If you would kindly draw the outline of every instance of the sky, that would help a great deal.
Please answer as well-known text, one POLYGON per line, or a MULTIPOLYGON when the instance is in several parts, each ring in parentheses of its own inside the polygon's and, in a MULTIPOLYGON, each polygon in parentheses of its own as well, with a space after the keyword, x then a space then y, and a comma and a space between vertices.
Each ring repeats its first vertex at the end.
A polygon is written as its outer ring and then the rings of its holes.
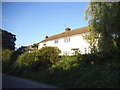
POLYGON ((84 18, 86 7, 86 6, 90 4, 87 2, 2 2, 2 26, 0 26, 0 28, 1 28, 12 33, 13 34, 15 34, 17 39, 15 43, 17 48, 21 46, 25 46, 40 42, 42 40, 44 40, 46 35, 49 36, 57 34, 64 32, 66 27, 64 26, 71 27, 72 30, 75 29, 89 25, 88 24, 88 20, 87 22, 84 18))

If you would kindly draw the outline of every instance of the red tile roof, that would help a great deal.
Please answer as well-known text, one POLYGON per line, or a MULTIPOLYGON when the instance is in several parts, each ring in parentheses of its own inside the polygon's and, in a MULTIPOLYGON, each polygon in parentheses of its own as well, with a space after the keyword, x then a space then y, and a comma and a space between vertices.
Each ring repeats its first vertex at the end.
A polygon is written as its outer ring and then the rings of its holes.
POLYGON ((56 39, 60 38, 74 35, 79 34, 85 33, 89 32, 90 27, 86 26, 87 27, 84 27, 72 30, 63 32, 64 33, 57 34, 49 37, 44 40, 43 40, 39 43, 43 42, 46 42, 47 41, 56 39))

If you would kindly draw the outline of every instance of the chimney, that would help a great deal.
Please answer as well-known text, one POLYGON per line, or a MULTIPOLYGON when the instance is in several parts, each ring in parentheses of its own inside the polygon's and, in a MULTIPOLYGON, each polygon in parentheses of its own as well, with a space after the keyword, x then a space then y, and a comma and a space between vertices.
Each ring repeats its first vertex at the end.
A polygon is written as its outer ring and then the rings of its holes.
POLYGON ((47 39, 49 37, 47 36, 44 38, 47 39))
POLYGON ((69 27, 65 28, 65 31, 70 31, 71 29, 72 28, 69 27))

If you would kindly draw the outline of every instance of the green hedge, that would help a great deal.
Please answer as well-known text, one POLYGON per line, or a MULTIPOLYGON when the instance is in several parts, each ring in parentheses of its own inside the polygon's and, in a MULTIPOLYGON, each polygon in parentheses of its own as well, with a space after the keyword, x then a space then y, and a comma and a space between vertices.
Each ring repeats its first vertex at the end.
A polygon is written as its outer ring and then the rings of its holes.
POLYGON ((75 67, 79 65, 79 62, 76 56, 61 56, 60 60, 54 64, 52 65, 51 69, 55 68, 58 69, 58 68, 64 70, 70 69, 71 67, 75 67))
POLYGON ((2 68, 3 72, 7 72, 9 68, 12 63, 11 56, 12 58, 12 54, 14 51, 8 49, 4 49, 2 52, 2 68))
POLYGON ((13 51, 8 49, 4 49, 6 50, 2 51, 2 62, 4 63, 8 62, 11 58, 13 51))
POLYGON ((11 66, 15 63, 15 62, 17 58, 20 54, 21 54, 23 53, 17 50, 16 51, 7 49, 3 49, 2 52, 2 66, 3 72, 8 72, 13 69, 12 68, 11 66))
POLYGON ((24 70, 25 68, 25 70, 29 69, 31 64, 36 61, 37 61, 36 54, 36 52, 26 52, 28 53, 24 53, 19 56, 18 57, 14 65, 13 64, 13 68, 20 70, 24 70))
POLYGON ((14 65, 13 64, 13 68, 15 68, 15 70, 21 71, 28 70, 26 71, 37 70, 42 70, 47 68, 53 63, 57 61, 58 61, 59 57, 58 55, 60 52, 60 50, 58 48, 54 47, 44 47, 39 50, 35 51, 33 51, 21 54, 17 59, 14 65))
POLYGON ((89 54, 77 55, 78 59, 79 60, 81 64, 100 64, 109 63, 118 62, 117 57, 118 59, 117 54, 114 54, 117 52, 110 53, 112 52, 106 53, 108 52, 97 52, 95 53, 89 54))

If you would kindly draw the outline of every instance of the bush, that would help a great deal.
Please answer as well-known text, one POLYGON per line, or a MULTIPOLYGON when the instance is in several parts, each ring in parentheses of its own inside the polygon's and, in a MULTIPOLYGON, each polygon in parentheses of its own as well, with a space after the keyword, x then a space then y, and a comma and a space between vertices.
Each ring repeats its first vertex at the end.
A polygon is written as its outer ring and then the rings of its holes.
POLYGON ((12 66, 15 62, 17 58, 17 57, 21 54, 23 53, 17 50, 16 51, 7 49, 2 49, 2 61, 3 71, 8 71, 6 72, 13 70, 12 68, 14 68, 12 66))
POLYGON ((2 51, 2 60, 3 64, 4 62, 8 62, 10 59, 13 52, 12 50, 6 49, 2 51))
POLYGON ((61 56, 60 60, 54 64, 53 63, 52 68, 54 68, 59 69, 57 68, 65 70, 72 68, 70 67, 74 67, 79 65, 79 61, 78 61, 76 56, 61 56))
POLYGON ((58 61, 59 59, 59 55, 57 54, 60 54, 61 50, 60 52, 59 48, 55 47, 47 46, 45 47, 43 47, 39 50, 38 51, 39 55, 43 58, 42 59, 49 61, 50 63, 54 63, 58 61))
POLYGON ((92 64, 96 63, 98 58, 97 58, 96 54, 82 54, 84 55, 79 55, 77 56, 81 64, 92 64))
POLYGON ((84 64, 98 64, 109 63, 116 62, 118 61, 114 59, 116 59, 116 56, 114 52, 113 53, 109 52, 110 53, 106 52, 98 52, 94 53, 88 54, 79 55, 77 56, 81 63, 84 64))
POLYGON ((2 66, 3 72, 8 70, 10 66, 13 62, 11 58, 12 56, 12 54, 14 51, 8 49, 4 49, 2 52, 2 66))
POLYGON ((19 70, 23 70, 26 69, 24 70, 30 69, 30 65, 34 62, 35 62, 39 59, 36 57, 36 52, 26 52, 28 53, 24 53, 19 56, 18 57, 14 65, 13 64, 13 68, 17 69, 16 68, 19 70))
POLYGON ((39 50, 25 53, 22 54, 18 57, 16 63, 12 66, 16 69, 15 70, 17 69, 18 71, 21 70, 19 71, 28 70, 26 71, 35 70, 42 70, 47 68, 54 62, 58 60, 58 55, 60 51, 58 48, 54 47, 44 47, 39 50))

